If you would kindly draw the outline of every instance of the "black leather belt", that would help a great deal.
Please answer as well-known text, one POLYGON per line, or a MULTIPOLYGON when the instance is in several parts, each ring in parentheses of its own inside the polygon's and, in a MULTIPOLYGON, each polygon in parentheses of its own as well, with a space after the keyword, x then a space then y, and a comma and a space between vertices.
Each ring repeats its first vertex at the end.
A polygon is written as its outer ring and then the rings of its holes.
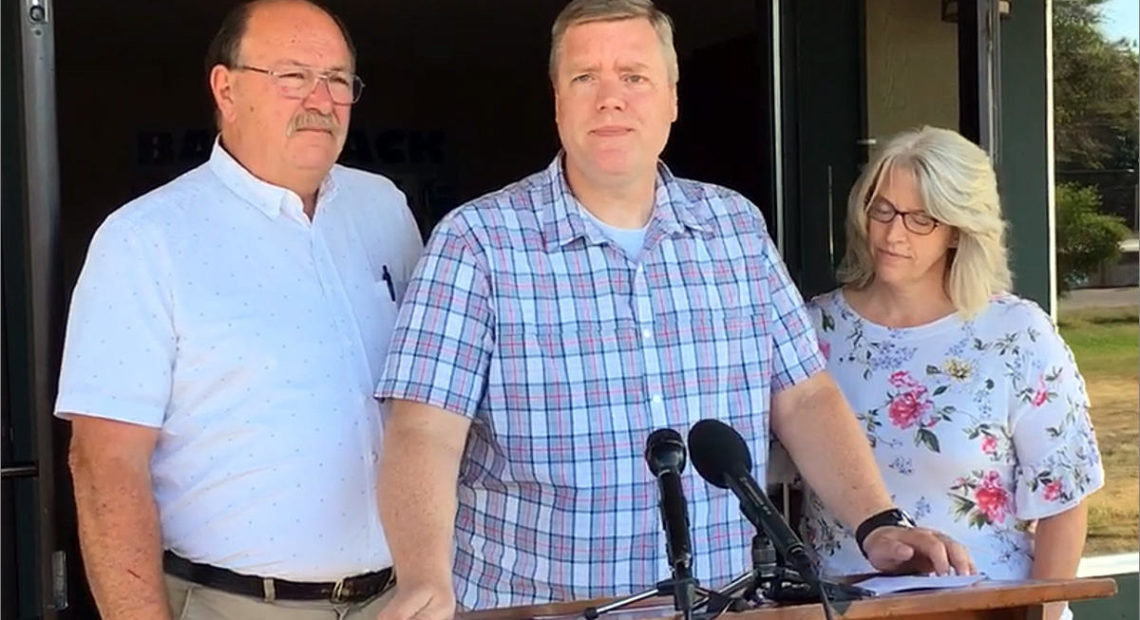
POLYGON ((363 602, 383 593, 395 584, 393 569, 389 568, 378 571, 345 578, 335 582, 301 582, 239 574, 224 568, 189 561, 169 551, 164 551, 163 562, 165 573, 207 587, 235 594, 259 598, 266 601, 281 600, 327 600, 334 603, 350 603, 363 602))

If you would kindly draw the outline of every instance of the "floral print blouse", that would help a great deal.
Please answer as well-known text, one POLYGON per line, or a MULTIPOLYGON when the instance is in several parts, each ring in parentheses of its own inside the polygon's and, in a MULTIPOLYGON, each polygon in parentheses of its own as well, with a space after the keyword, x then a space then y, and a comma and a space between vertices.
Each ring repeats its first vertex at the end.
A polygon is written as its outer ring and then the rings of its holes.
MULTIPOLYGON (((870 442, 887 487, 897 505, 911 514, 921 525, 947 533, 968 547, 980 571, 997 580, 1027 578, 1033 566, 1033 521, 1071 509, 1103 484, 1103 470, 1091 422, 1085 385, 1071 353, 1048 316, 1036 304, 1012 295, 1000 295, 970 321, 953 314, 923 326, 895 329, 875 324, 856 314, 839 289, 813 299, 808 305, 829 369, 852 406, 870 442)), ((809 548, 814 550, 823 572, 829 575, 873 572, 849 533, 824 508, 816 496, 808 490, 800 529, 809 548)))

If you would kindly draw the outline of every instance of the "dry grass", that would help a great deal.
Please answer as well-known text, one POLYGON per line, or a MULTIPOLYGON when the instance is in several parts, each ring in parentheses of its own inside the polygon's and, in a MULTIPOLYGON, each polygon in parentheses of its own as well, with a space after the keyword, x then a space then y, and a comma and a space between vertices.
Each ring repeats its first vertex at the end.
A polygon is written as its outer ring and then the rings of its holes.
POLYGON ((1106 486, 1090 498, 1089 533, 1085 555, 1130 551, 1140 548, 1140 421, 1140 316, 1135 308, 1095 309, 1066 312, 1060 316, 1062 334, 1072 349, 1088 387, 1092 404, 1092 415, 1106 472, 1106 486))

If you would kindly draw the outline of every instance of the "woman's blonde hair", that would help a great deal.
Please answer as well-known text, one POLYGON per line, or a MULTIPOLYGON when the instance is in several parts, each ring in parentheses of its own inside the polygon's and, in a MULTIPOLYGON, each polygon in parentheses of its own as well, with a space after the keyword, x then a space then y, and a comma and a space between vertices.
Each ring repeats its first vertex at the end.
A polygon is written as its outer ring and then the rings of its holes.
POLYGON ((853 187, 848 200, 846 252, 836 275, 841 283, 863 288, 872 282, 875 274, 869 246, 867 208, 889 172, 895 169, 908 171, 914 175, 924 210, 940 222, 958 230, 957 248, 951 250, 945 283, 947 295, 959 313, 968 318, 982 310, 994 295, 1012 289, 1005 240, 1006 223, 1002 216, 996 178, 989 156, 979 147, 954 131, 932 127, 902 132, 890 138, 876 152, 853 187))

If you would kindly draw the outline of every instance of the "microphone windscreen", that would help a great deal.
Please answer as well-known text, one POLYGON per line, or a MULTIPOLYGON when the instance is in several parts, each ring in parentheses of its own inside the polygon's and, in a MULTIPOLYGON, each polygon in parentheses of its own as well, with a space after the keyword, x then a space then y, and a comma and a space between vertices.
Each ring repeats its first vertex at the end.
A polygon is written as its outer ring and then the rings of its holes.
POLYGON ((726 477, 734 472, 742 471, 750 472, 752 468, 751 456, 747 445, 739 433, 726 424, 717 420, 707 419, 696 422, 688 433, 689 455, 692 462, 697 471, 708 483, 720 488, 728 488, 726 477))
POLYGON ((675 468, 679 472, 684 470, 686 458, 685 453, 685 446, 682 436, 676 430, 669 428, 662 428, 652 432, 647 439, 645 457, 654 476, 658 475, 667 467, 675 468))

